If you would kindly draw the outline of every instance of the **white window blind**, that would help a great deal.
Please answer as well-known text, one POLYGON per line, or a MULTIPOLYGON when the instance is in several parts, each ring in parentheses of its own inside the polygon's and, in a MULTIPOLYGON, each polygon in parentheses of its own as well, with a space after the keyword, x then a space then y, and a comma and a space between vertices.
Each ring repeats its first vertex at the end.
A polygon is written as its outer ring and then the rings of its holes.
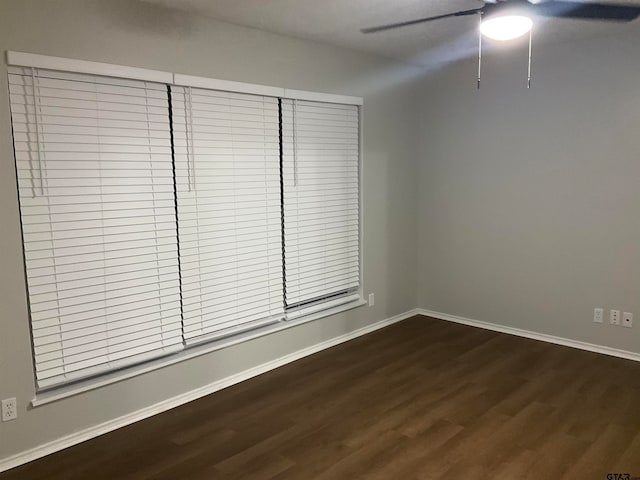
POLYGON ((285 296, 288 309, 330 299, 335 304, 337 297, 356 298, 360 280, 359 249, 359 111, 357 106, 297 100, 282 100, 284 231, 285 296))
POLYGON ((37 381, 39 387, 47 387, 130 365, 180 349, 182 344, 176 222, 167 91, 163 84, 37 69, 9 67, 10 98, 37 381))
POLYGON ((172 96, 183 308, 184 335, 187 342, 227 335, 277 321, 283 317, 283 301, 279 145, 279 115, 277 98, 186 87, 173 87, 172 96))

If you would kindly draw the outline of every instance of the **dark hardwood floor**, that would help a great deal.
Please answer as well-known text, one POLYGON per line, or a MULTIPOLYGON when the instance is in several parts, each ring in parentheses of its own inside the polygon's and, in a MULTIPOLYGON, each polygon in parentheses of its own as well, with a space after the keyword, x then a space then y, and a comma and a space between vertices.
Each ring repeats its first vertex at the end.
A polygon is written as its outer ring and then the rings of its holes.
POLYGON ((418 316, 322 352, 162 414, 1 474, 0 480, 199 479, 288 480, 367 479, 372 480, 451 479, 534 480, 555 479, 606 480, 608 473, 625 473, 640 477, 640 364, 633 362, 418 316))

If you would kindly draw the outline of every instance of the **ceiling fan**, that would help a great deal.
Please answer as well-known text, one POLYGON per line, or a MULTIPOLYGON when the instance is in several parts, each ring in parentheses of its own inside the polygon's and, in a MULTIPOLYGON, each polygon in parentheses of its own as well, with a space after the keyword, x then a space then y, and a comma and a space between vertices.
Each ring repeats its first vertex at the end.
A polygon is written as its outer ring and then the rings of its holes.
MULTIPOLYGON (((484 23, 490 19, 511 16, 518 13, 529 18, 534 15, 549 17, 588 20, 628 22, 640 17, 640 6, 616 4, 605 4, 552 0, 539 2, 523 0, 483 0, 484 6, 479 8, 459 11, 440 15, 362 29, 361 33, 373 33, 453 17, 474 15, 478 14, 487 18, 484 23)), ((492 28, 482 33, 491 38, 492 28)))
POLYGON ((531 0, 480 0, 484 3, 482 7, 384 25, 361 29, 362 33, 368 34, 449 18, 476 15, 480 18, 479 38, 478 89, 480 85, 480 79, 482 36, 497 40, 512 40, 529 33, 529 68, 528 87, 530 87, 531 74, 531 33, 533 25, 533 18, 537 16, 567 19, 626 22, 634 20, 640 16, 640 6, 617 4, 608 4, 590 3, 556 0, 541 1, 531 0))

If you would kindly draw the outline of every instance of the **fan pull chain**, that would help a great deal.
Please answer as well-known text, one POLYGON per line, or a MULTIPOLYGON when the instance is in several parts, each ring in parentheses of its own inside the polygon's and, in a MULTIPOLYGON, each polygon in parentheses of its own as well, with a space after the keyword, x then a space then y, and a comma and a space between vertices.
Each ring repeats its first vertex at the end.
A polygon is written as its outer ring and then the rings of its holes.
POLYGON ((532 54, 532 36, 533 28, 532 28, 529 33, 529 40, 528 61, 528 71, 527 88, 530 89, 531 87, 531 76, 532 54))
POLYGON ((481 79, 482 56, 482 34, 481 30, 482 18, 482 13, 479 13, 479 17, 478 40, 478 66, 477 85, 477 89, 480 89, 481 79))

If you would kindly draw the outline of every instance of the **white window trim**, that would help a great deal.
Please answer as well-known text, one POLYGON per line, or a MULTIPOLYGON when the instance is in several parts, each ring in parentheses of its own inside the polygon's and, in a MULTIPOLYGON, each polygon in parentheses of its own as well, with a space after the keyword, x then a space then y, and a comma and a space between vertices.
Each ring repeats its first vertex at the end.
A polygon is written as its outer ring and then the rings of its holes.
POLYGON ((7 65, 19 67, 30 67, 57 70, 68 72, 107 76, 111 77, 126 78, 135 80, 150 81, 160 83, 172 83, 173 79, 173 73, 127 66, 117 65, 65 58, 19 52, 7 51, 7 65))
POLYGON ((220 90, 276 97, 286 99, 296 99, 359 106, 359 212, 360 234, 359 238, 360 272, 360 284, 358 290, 348 297, 328 301, 322 309, 313 307, 300 312, 285 313, 285 317, 280 322, 233 336, 195 345, 187 345, 185 349, 162 358, 83 380, 73 384, 37 392, 30 405, 35 407, 92 390, 149 372, 161 368, 273 333, 344 312, 368 304, 364 299, 364 221, 363 116, 363 98, 359 97, 290 89, 279 87, 194 76, 135 67, 13 51, 6 51, 6 64, 13 66, 40 68, 87 74, 139 80, 175 85, 199 87, 220 90))
POLYGON ((21 52, 7 51, 6 56, 6 65, 50 69, 71 72, 157 82, 162 83, 260 95, 284 98, 363 106, 363 97, 333 94, 299 90, 280 87, 195 76, 178 73, 112 64, 21 52))
POLYGON ((331 103, 361 106, 363 105, 363 98, 361 97, 339 95, 307 91, 288 89, 284 89, 284 94, 283 98, 331 103))
POLYGON ((273 97, 283 97, 285 92, 284 88, 253 84, 248 83, 208 78, 174 73, 173 76, 173 85, 181 86, 217 90, 239 93, 252 94, 273 97))

